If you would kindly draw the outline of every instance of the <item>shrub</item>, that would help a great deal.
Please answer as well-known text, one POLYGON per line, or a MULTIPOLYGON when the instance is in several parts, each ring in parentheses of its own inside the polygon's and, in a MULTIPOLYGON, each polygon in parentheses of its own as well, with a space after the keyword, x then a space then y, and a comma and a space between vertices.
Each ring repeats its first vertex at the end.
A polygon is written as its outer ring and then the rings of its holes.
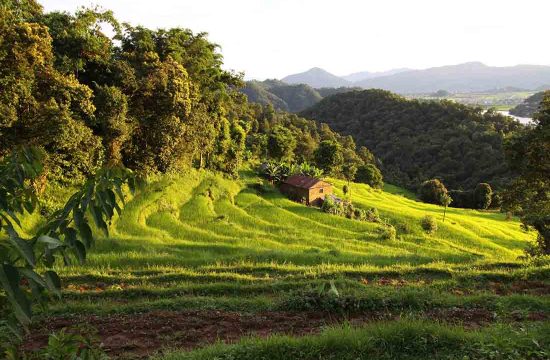
POLYGON ((485 183, 479 183, 476 187, 473 194, 475 208, 480 209, 486 209, 490 206, 492 198, 492 190, 489 184, 485 183))
POLYGON ((397 233, 395 228, 391 225, 384 225, 379 231, 380 234, 380 238, 384 240, 388 240, 392 241, 397 239, 396 238, 397 233))
POLYGON ((321 209, 323 212, 335 215, 343 215, 344 211, 342 203, 337 203, 333 201, 330 197, 326 197, 323 202, 321 209))
POLYGON ((501 208, 502 204, 502 197, 499 193, 495 192, 493 192, 491 201, 490 208, 495 209, 497 209, 501 208))
POLYGON ((366 164, 358 167, 357 172, 355 176, 355 181, 358 182, 367 184, 374 188, 383 188, 383 177, 379 169, 375 165, 371 164, 366 164))
POLYGON ((378 210, 375 208, 371 208, 366 211, 366 220, 372 222, 380 222, 381 220, 379 216, 378 210))
POLYGON ((363 221, 367 220, 367 215, 366 211, 362 209, 356 209, 358 208, 354 209, 354 218, 358 220, 363 221))
POLYGON ((399 230, 399 233, 405 234, 409 234, 413 233, 413 229, 411 225, 407 222, 401 222, 397 224, 396 225, 397 230, 399 230))
POLYGON ((441 181, 437 179, 428 180, 423 182, 419 190, 419 195, 420 199, 424 202, 433 204, 442 205, 441 201, 444 195, 448 193, 447 189, 441 181))
POLYGON ((429 233, 435 233, 437 230, 437 224, 436 220, 433 216, 429 215, 426 215, 421 221, 421 225, 424 230, 429 233))

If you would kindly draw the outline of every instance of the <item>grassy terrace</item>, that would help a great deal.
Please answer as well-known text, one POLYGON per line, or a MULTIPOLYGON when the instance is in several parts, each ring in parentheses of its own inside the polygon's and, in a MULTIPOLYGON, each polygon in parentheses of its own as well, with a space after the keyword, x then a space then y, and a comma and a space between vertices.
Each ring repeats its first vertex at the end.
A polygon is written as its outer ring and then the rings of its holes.
MULTIPOLYGON (((518 221, 506 221, 504 214, 448 208, 446 222, 442 222, 442 208, 414 201, 414 195, 389 185, 382 191, 376 191, 365 185, 351 184, 353 204, 362 208, 377 207, 382 218, 397 228, 397 241, 382 240, 379 233, 381 225, 332 216, 290 201, 273 188, 259 193, 253 185, 260 180, 250 172, 243 172, 239 182, 204 172, 194 172, 184 175, 162 178, 151 183, 128 202, 122 215, 112 223, 110 237, 99 240, 84 266, 62 267, 58 269, 65 281, 64 302, 50 305, 53 317, 39 325, 46 332, 73 323, 86 322, 96 327, 112 355, 127 357, 150 355, 160 350, 182 348, 168 358, 200 359, 205 358, 262 358, 268 352, 283 357, 291 343, 303 359, 347 359, 365 352, 384 358, 387 353, 401 359, 398 341, 411 342, 413 353, 451 358, 458 353, 440 349, 440 344, 447 344, 475 357, 507 338, 510 346, 502 347, 502 356, 518 349, 521 359, 529 347, 539 359, 548 354, 548 317, 550 313, 550 261, 526 262, 518 258, 535 235, 521 231, 518 221), (246 340, 235 345, 220 345, 190 353, 185 352, 219 340, 234 342, 248 334, 266 336, 275 333, 306 336, 246 340), (439 230, 430 236, 420 228, 420 219, 429 213, 437 218, 439 230), (442 341, 438 345, 414 351, 418 341, 442 341), (132 331, 133 320, 149 328, 132 331), (243 348, 257 357, 244 357, 243 348), (327 332, 322 332, 326 325, 337 327, 327 332), (342 346, 352 349, 343 357, 342 346), (123 338, 110 339, 115 332, 123 338), (446 328, 448 322, 457 327, 446 328), (148 344, 144 350, 140 341, 148 344)), ((343 181, 331 180, 340 196, 343 181)), ((34 338, 29 343, 39 343, 44 339, 34 338)), ((35 225, 30 217, 27 225, 35 225)))

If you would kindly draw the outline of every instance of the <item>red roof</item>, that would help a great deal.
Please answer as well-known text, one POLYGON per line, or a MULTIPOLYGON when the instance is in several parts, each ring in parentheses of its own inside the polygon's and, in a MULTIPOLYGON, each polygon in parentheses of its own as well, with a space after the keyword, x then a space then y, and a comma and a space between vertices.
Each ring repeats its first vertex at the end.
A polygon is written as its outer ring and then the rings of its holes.
POLYGON ((285 180, 284 183, 291 185, 295 187, 309 189, 313 188, 317 188, 324 187, 332 185, 319 179, 301 175, 292 175, 285 180))

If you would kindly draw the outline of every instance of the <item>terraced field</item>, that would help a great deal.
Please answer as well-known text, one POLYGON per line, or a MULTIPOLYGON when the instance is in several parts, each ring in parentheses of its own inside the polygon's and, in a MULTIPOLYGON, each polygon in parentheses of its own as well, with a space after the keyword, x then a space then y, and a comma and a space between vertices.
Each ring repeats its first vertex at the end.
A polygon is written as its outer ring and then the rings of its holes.
MULTIPOLYGON (((543 359, 549 354, 550 338, 550 262, 546 260, 535 262, 521 259, 524 250, 535 234, 522 231, 517 221, 507 221, 501 213, 449 209, 443 224, 443 208, 414 201, 413 195, 391 186, 380 192, 359 184, 351 184, 352 200, 357 207, 377 207, 382 218, 397 229, 397 240, 383 240, 380 234, 382 225, 332 216, 288 200, 268 185, 258 186, 259 178, 244 170, 238 182, 211 173, 196 172, 154 180, 128 202, 122 215, 112 223, 110 238, 99 239, 85 266, 58 268, 65 282, 64 301, 49 307, 50 316, 37 324, 38 333, 25 341, 27 350, 43 344, 49 331, 83 322, 97 329, 106 350, 113 356, 143 357, 155 354, 160 357, 199 359, 283 358, 324 359, 392 358, 453 358, 458 354, 483 359, 486 351, 493 351, 496 358, 523 358, 543 359), (247 335, 265 337, 276 333, 296 336, 245 340, 235 345, 218 344, 205 350, 188 351, 216 342, 235 342, 247 335), (430 236, 421 229, 420 220, 428 213, 438 218, 438 231, 430 236), (170 348, 177 351, 167 355, 163 353, 170 348)), ((340 197, 343 181, 332 180, 340 197)))

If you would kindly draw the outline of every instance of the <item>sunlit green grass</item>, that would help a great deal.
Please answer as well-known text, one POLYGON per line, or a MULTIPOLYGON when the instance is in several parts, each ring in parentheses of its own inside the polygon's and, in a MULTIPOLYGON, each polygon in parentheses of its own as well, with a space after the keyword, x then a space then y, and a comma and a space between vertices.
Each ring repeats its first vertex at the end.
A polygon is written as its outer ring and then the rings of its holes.
MULTIPOLYGON (((362 222, 326 214, 317 209, 290 201, 265 182, 261 194, 254 185, 262 181, 250 171, 242 171, 240 181, 205 171, 191 171, 185 174, 164 176, 152 180, 128 200, 121 216, 114 219, 108 239, 100 236, 83 266, 56 267, 64 281, 64 302, 49 305, 49 311, 56 315, 130 313, 154 310, 212 309, 253 312, 257 311, 310 310, 301 299, 304 293, 313 292, 332 280, 342 296, 351 299, 357 310, 407 312, 421 316, 422 312, 434 308, 484 308, 493 312, 497 318, 506 321, 510 312, 550 311, 550 298, 514 289, 514 285, 525 281, 547 283, 550 276, 550 261, 531 262, 523 259, 524 251, 535 235, 524 231, 517 220, 506 220, 505 215, 495 212, 449 208, 443 223, 443 207, 418 202, 412 193, 388 184, 382 190, 375 190, 364 184, 351 184, 351 199, 356 207, 378 209, 383 220, 397 228, 397 240, 382 240, 379 230, 384 226, 380 223, 362 222), (421 227, 421 218, 431 214, 437 219, 438 231, 428 235, 421 227), (403 281, 402 285, 379 285, 381 278, 403 281), (494 293, 495 282, 504 288, 504 293, 494 293)), ((334 185, 336 194, 342 197, 343 180, 329 179, 334 185)), ((25 229, 39 225, 38 217, 25 217, 25 229)), ((320 306, 317 310, 330 311, 341 310, 320 306)))
MULTIPOLYGON (((387 185, 384 191, 374 190, 363 184, 351 184, 351 199, 356 206, 365 208, 376 207, 384 220, 396 227, 398 232, 397 241, 382 240, 377 230, 383 225, 357 221, 322 213, 316 208, 309 208, 286 199, 275 188, 260 195, 249 185, 260 180, 247 171, 240 181, 226 179, 211 173, 194 171, 184 175, 159 178, 147 186, 128 202, 121 217, 114 220, 109 239, 100 239, 83 267, 58 269, 63 273, 77 271, 87 273, 110 269, 129 271, 159 267, 182 271, 208 266, 230 266, 232 272, 239 270, 239 264, 252 264, 251 268, 256 267, 290 265, 299 273, 310 273, 321 267, 332 266, 340 267, 334 273, 361 268, 373 269, 433 264, 439 267, 475 266, 490 263, 516 263, 533 236, 522 231, 518 221, 507 221, 503 214, 451 208, 447 210, 446 222, 442 222, 443 208, 415 201, 414 195, 395 187, 387 185), (424 215, 434 215, 438 220, 439 231, 432 235, 426 234, 419 224, 424 215)), ((342 181, 332 179, 336 194, 341 195, 342 181)))

